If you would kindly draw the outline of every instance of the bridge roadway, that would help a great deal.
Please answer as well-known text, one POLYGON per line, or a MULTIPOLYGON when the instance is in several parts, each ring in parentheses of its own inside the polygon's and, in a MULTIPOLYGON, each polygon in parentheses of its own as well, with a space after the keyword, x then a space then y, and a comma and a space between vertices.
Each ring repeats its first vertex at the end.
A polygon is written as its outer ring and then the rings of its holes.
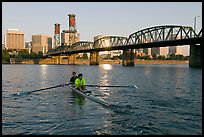
MULTIPOLYGON (((197 59, 201 60, 200 63, 195 63, 197 64, 201 64, 202 67, 202 55, 199 51, 201 48, 202 33, 202 29, 200 30, 198 34, 196 34, 192 27, 187 26, 169 25, 165 25, 163 26, 157 26, 148 28, 141 30, 138 31, 132 34, 127 38, 128 37, 112 36, 105 36, 100 38, 93 42, 84 41, 80 41, 73 44, 69 46, 61 46, 55 49, 49 51, 46 55, 47 56, 71 55, 76 53, 91 52, 107 51, 114 50, 129 50, 143 48, 163 47, 170 46, 175 46, 190 45, 190 58, 195 59, 193 60, 197 59), (194 46, 196 45, 201 45, 199 46, 194 46), (198 56, 200 57, 195 57, 198 56)), ((190 61, 190 65, 192 61, 190 59, 190 61)))

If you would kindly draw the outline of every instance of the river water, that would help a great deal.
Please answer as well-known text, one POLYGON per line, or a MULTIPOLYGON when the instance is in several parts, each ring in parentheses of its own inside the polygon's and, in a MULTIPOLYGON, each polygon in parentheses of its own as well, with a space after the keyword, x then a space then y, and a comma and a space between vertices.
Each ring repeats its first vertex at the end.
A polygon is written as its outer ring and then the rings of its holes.
POLYGON ((19 65, 2 65, 2 134, 5 135, 198 135, 202 134, 202 68, 191 68, 187 65, 136 65, 133 67, 125 67, 118 64, 111 65, 107 64, 102 64, 98 66, 82 65, 19 65), (113 85, 136 85, 138 89, 128 88, 108 87, 98 88, 94 87, 88 88, 95 93, 100 95, 103 99, 115 105, 107 107, 80 96, 70 90, 67 86, 50 89, 32 93, 28 95, 14 96, 13 94, 25 91, 32 91, 38 89, 49 87, 68 82, 72 72, 83 73, 88 84, 113 85))

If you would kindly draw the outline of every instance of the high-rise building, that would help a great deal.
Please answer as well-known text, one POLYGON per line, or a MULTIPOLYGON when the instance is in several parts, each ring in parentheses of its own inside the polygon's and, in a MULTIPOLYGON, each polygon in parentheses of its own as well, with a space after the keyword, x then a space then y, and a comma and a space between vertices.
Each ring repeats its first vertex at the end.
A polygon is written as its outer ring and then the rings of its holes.
POLYGON ((19 29, 7 29, 5 37, 5 48, 8 49, 20 50, 25 48, 24 45, 25 45, 24 42, 24 32, 20 32, 19 29))
POLYGON ((157 54, 155 55, 161 55, 167 57, 168 53, 168 47, 155 47, 151 48, 151 55, 157 54))
POLYGON ((167 57, 169 48, 167 47, 160 47, 160 55, 167 57))
POLYGON ((169 54, 173 54, 172 53, 176 55, 183 55, 182 47, 183 48, 182 46, 172 46, 170 47, 169 48, 169 54))
POLYGON ((155 55, 153 54, 157 55, 160 55, 160 47, 155 47, 151 48, 151 55, 155 55))
POLYGON ((146 55, 152 56, 151 55, 151 48, 144 48, 143 51, 145 54, 146 55))
MULTIPOLYGON (((183 53, 182 52, 182 48, 184 47, 180 46, 170 46, 169 49, 169 54, 173 54, 172 53, 176 55, 182 55, 183 53)), ((177 35, 173 34, 173 38, 177 35)), ((178 35, 176 39, 179 39, 178 35)))
POLYGON ((32 35, 32 51, 38 53, 38 52, 42 52, 44 54, 48 52, 48 50, 51 50, 52 48, 52 37, 48 35, 44 35, 40 34, 41 35, 32 35))

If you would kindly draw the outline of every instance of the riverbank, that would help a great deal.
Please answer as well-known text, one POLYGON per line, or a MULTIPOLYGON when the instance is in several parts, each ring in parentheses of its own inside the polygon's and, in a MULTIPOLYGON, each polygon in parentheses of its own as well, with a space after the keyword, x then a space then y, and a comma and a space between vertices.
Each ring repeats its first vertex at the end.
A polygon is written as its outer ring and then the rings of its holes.
MULTIPOLYGON (((189 64, 189 61, 187 60, 144 60, 136 59, 134 62, 134 64, 189 64)), ((53 64, 59 64, 59 62, 55 62, 54 59, 47 59, 31 60, 26 59, 22 60, 18 60, 12 59, 14 60, 10 60, 10 64, 48 64, 46 65, 53 64)), ((122 64, 122 60, 101 60, 100 59, 99 64, 122 64)), ((79 59, 75 59, 75 63, 74 64, 78 65, 76 64, 82 65, 84 64, 89 65, 90 63, 90 61, 88 60, 79 59)), ((73 62, 70 62, 66 59, 62 59, 60 63, 61 64, 65 64, 63 65, 69 64, 73 64, 73 62)), ((3 63, 2 61, 2 64, 9 64, 7 63, 3 63)))
POLYGON ((189 64, 189 61, 187 60, 137 60, 136 59, 135 64, 189 64))
MULTIPOLYGON (((187 60, 138 60, 140 59, 136 60, 135 59, 134 64, 189 64, 189 61, 187 60)), ((98 64, 122 64, 122 61, 118 62, 120 61, 107 60, 103 60, 98 64)))

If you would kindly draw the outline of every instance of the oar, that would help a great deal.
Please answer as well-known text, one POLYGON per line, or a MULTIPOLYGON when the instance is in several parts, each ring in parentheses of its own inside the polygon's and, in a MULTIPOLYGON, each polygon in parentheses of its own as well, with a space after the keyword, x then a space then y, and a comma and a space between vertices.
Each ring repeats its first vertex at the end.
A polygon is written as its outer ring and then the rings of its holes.
POLYGON ((13 95, 19 95, 17 96, 23 95, 27 95, 31 93, 40 91, 54 88, 61 87, 65 86, 66 84, 66 86, 72 83, 67 83, 65 84, 61 84, 54 86, 41 89, 30 91, 21 92, 13 95))
POLYGON ((85 86, 94 87, 120 87, 133 88, 137 88, 137 86, 135 85, 126 85, 128 86, 122 85, 87 85, 85 86))

